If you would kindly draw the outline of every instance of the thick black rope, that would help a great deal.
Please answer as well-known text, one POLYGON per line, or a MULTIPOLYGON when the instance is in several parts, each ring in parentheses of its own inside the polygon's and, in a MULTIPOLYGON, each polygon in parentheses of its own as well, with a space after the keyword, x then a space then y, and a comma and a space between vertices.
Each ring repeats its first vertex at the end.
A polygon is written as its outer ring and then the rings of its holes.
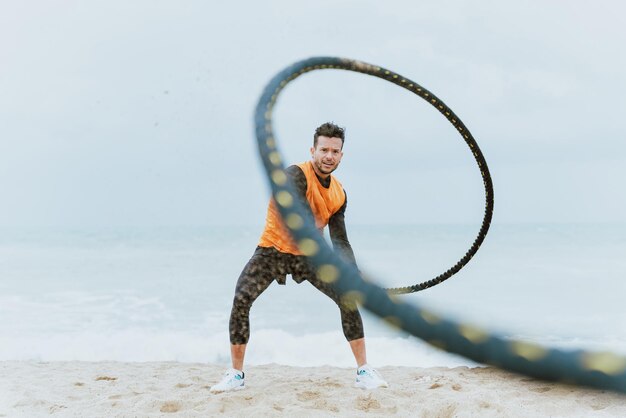
MULTIPOLYGON (((531 343, 508 339, 470 324, 451 321, 417 305, 407 303, 390 294, 384 289, 363 279, 355 267, 344 262, 331 248, 316 228, 313 218, 306 210, 285 170, 272 129, 272 111, 280 92, 288 82, 308 71, 330 68, 343 69, 371 74, 382 71, 396 84, 413 83, 379 67, 357 61, 333 57, 315 57, 295 63, 278 74, 268 83, 260 98, 255 111, 255 129, 260 154, 277 206, 286 225, 302 253, 306 255, 316 270, 319 279, 332 284, 342 297, 357 302, 392 325, 447 351, 459 354, 480 363, 489 364, 537 378, 567 382, 626 393, 626 357, 606 352, 566 351, 544 347, 531 343)), ((486 185, 487 201, 492 194, 491 186, 486 185)), ((477 161, 481 164, 485 161, 477 149, 477 161)), ((428 92, 429 97, 438 105, 445 106, 428 92)), ((481 229, 489 227, 490 214, 486 221, 481 229)), ((463 128, 460 132, 465 133, 467 128, 459 124, 463 128)), ((458 264, 463 265, 464 257, 458 264)))

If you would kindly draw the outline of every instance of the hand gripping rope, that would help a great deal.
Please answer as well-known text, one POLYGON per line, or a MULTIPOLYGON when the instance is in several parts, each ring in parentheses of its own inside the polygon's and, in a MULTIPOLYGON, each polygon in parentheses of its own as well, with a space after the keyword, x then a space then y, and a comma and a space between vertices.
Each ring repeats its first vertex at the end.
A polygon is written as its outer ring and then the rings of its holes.
POLYGON ((317 276, 322 280, 333 285, 343 297, 357 302, 392 325, 447 351, 459 354, 480 363, 489 364, 537 378, 567 382, 626 393, 626 357, 606 352, 566 351, 544 347, 532 343, 507 339, 470 324, 455 322, 416 305, 405 303, 379 286, 363 279, 354 267, 344 262, 330 247, 315 226, 314 220, 306 211, 286 173, 272 128, 272 111, 279 94, 286 84, 306 72, 321 69, 337 69, 359 72, 385 79, 408 89, 428 101, 451 121, 464 138, 475 156, 485 183, 487 205, 481 230, 470 250, 454 267, 432 280, 409 288, 389 289, 391 293, 406 293, 431 287, 450 277, 464 266, 478 249, 486 234, 490 223, 493 206, 493 194, 491 180, 483 157, 470 133, 452 111, 434 95, 417 84, 384 68, 354 60, 332 57, 314 57, 293 64, 276 75, 265 88, 255 109, 255 127, 259 150, 275 201, 288 229, 301 250, 315 267, 317 276))

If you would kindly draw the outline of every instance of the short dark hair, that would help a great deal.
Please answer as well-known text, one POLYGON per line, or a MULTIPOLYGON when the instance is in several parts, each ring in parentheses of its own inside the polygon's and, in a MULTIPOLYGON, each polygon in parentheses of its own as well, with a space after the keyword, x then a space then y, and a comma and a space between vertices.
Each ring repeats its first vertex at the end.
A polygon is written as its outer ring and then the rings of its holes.
POLYGON ((345 140, 345 128, 340 127, 332 122, 328 122, 323 124, 316 128, 314 135, 314 141, 313 143, 314 149, 317 145, 319 135, 320 136, 325 136, 331 138, 336 137, 341 139, 342 143, 342 148, 345 140))

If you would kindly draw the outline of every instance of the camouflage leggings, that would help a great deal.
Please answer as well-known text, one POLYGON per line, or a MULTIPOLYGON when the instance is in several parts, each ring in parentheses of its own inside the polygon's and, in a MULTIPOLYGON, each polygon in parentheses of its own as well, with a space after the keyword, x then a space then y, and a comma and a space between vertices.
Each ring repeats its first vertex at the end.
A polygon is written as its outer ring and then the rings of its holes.
POLYGON ((341 301, 339 296, 330 285, 319 280, 313 272, 304 257, 281 253, 272 248, 257 247, 256 251, 244 268, 237 282, 229 323, 230 339, 231 344, 247 344, 250 334, 249 319, 250 308, 258 296, 275 280, 280 284, 284 284, 286 275, 291 274, 294 280, 299 283, 306 280, 334 301, 338 306, 340 310, 342 326, 344 335, 348 341, 363 338, 364 334, 362 320, 357 307, 354 303, 341 301))

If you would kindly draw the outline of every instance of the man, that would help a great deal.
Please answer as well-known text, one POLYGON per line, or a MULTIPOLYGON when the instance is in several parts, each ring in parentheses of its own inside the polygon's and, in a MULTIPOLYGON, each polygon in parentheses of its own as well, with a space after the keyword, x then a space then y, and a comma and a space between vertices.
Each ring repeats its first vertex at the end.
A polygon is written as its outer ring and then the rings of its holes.
MULTIPOLYGON (((265 228, 255 253, 244 268, 237 282, 229 324, 231 349, 232 368, 226 371, 221 381, 210 389, 211 393, 245 389, 243 366, 246 347, 249 337, 249 311, 256 298, 275 280, 280 284, 285 284, 286 275, 290 274, 297 283, 307 280, 319 290, 334 300, 339 307, 344 335, 349 343, 358 367, 355 386, 367 389, 388 386, 377 371, 367 365, 365 342, 361 316, 355 303, 342 300, 329 283, 321 281, 291 238, 283 223, 273 199, 269 204, 265 228)), ((332 245, 347 261, 356 265, 355 258, 346 233, 344 216, 347 203, 346 194, 341 185, 331 173, 336 170, 343 156, 344 130, 333 123, 326 123, 316 128, 310 161, 289 167, 285 170, 292 178, 300 197, 308 203, 316 222, 316 226, 321 230, 328 224, 332 245)))

